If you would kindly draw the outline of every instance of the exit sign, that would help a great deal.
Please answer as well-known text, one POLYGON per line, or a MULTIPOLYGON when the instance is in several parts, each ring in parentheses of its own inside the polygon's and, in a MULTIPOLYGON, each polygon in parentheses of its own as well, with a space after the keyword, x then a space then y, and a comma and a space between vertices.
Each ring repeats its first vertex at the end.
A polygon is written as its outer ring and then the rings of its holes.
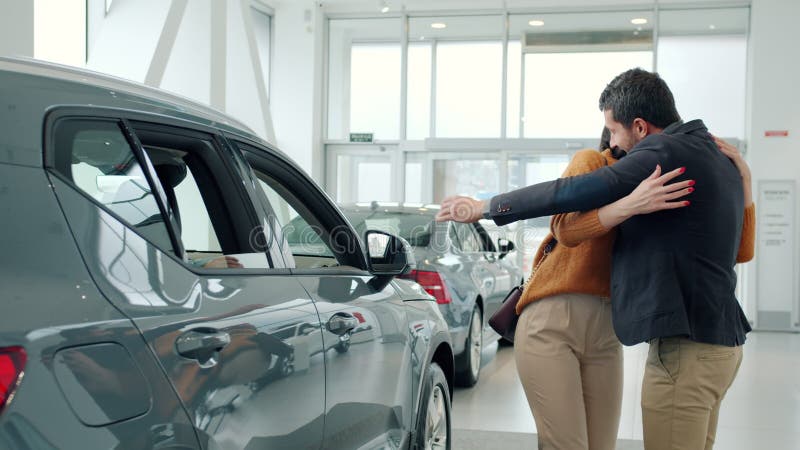
POLYGON ((365 142, 369 143, 373 142, 373 133, 350 133, 349 136, 349 141, 352 142, 365 142))

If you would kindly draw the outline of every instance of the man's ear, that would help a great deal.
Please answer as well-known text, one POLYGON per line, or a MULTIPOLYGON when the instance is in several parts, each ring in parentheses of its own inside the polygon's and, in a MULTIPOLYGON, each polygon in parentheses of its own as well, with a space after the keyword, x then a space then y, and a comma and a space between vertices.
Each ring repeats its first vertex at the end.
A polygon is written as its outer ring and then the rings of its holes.
POLYGON ((635 118, 631 126, 631 130, 634 136, 635 136, 640 140, 645 138, 649 134, 650 128, 650 124, 643 119, 639 118, 635 118))

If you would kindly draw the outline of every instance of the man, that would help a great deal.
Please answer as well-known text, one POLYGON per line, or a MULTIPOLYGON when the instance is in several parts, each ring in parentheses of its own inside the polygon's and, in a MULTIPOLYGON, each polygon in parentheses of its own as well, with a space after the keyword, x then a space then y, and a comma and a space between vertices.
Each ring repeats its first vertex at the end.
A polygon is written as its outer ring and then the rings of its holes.
POLYGON ((589 174, 542 183, 495 196, 487 203, 464 197, 445 198, 437 220, 472 222, 486 216, 501 225, 519 220, 565 212, 593 210, 628 195, 659 165, 666 172, 681 168, 697 180, 690 207, 635 216, 619 224, 612 264, 612 299, 614 328, 622 344, 651 343, 642 389, 642 406, 646 449, 710 449, 713 445, 720 403, 734 379, 742 358, 742 345, 750 327, 734 295, 736 280, 734 270, 742 229, 744 210, 744 191, 741 172, 719 149, 701 121, 681 122, 671 92, 659 75, 635 68, 619 75, 604 89, 599 102, 611 135, 611 144, 629 152, 620 162, 589 174))

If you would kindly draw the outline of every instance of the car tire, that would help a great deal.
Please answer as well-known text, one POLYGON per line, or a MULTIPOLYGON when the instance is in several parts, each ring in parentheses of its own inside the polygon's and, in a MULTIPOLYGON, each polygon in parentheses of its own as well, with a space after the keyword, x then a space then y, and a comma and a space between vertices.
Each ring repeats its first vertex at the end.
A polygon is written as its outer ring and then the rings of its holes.
POLYGON ((433 361, 429 366, 423 382, 423 387, 418 408, 415 450, 451 450, 451 402, 448 382, 440 366, 433 361))
POLYGON ((482 313, 479 307, 476 305, 473 310, 469 326, 464 352, 460 355, 459 360, 458 369, 456 373, 456 385, 464 387, 472 387, 477 383, 480 375, 481 356, 483 348, 483 326, 482 313))

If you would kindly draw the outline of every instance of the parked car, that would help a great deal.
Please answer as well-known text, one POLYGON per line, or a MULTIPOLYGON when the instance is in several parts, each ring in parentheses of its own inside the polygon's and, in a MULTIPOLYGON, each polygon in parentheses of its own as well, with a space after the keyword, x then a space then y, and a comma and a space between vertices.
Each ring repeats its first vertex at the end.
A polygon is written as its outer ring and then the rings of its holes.
MULTIPOLYGON (((400 277, 415 281, 434 297, 449 327, 456 356, 456 383, 463 386, 472 386, 479 380, 482 348, 500 337, 488 325, 488 320, 499 307, 510 289, 522 282, 524 275, 519 267, 513 242, 504 237, 494 241, 481 224, 435 223, 434 217, 439 208, 435 205, 414 206, 374 203, 341 205, 343 211, 356 230, 378 229, 401 236, 413 246, 418 268, 400 277)), ((304 230, 298 226, 289 239, 301 238, 304 230)))
POLYGON ((0 58, 0 250, 0 420, 0 449, 160 448, 246 449, 450 448, 450 400, 452 392, 453 354, 448 329, 434 298, 417 286, 396 278, 415 268, 412 249, 403 239, 373 229, 359 234, 324 193, 301 169, 234 119, 191 101, 145 86, 81 70, 26 60, 0 58), (293 220, 313 225, 327 253, 311 256, 295 253, 286 244, 284 227, 293 220))

